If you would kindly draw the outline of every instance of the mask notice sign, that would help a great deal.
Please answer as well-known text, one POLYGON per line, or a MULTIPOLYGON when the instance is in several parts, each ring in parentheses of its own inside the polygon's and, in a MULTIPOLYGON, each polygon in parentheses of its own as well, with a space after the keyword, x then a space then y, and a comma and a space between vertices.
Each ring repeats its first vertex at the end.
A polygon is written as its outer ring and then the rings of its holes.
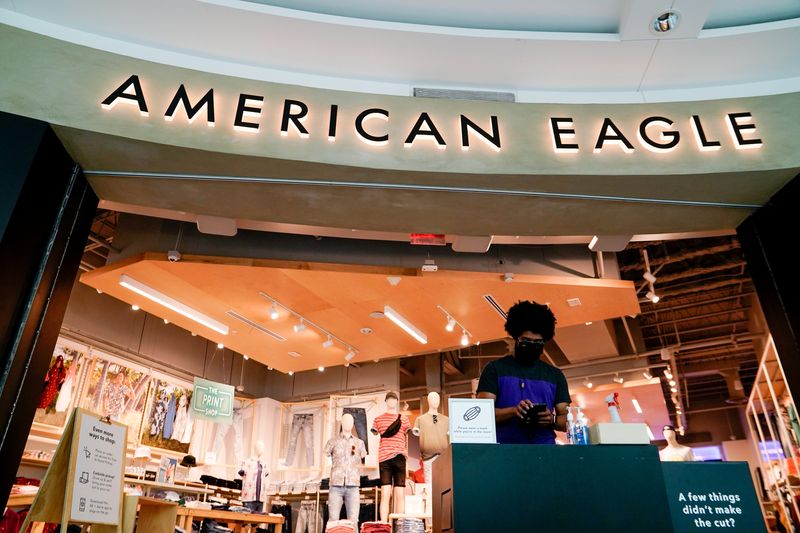
POLYGON ((450 439, 451 443, 469 443, 496 444, 496 432, 494 408, 494 399, 473 399, 451 398, 448 401, 450 439))

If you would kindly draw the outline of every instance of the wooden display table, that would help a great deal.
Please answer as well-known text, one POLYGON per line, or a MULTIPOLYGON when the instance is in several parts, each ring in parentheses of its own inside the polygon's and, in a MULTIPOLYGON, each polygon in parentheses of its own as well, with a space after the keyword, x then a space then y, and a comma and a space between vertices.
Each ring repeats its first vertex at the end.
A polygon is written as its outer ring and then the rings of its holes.
POLYGON ((126 495, 124 499, 123 522, 122 533, 133 533, 138 511, 138 521, 137 530, 150 533, 172 533, 177 519, 177 503, 141 496, 126 495))
POLYGON ((211 519, 224 523, 229 528, 236 532, 245 531, 252 532, 258 524, 271 524, 282 525, 285 519, 281 516, 273 516, 262 514, 200 509, 188 508, 182 507, 177 509, 177 525, 187 531, 191 531, 191 525, 193 520, 211 519))
POLYGON ((9 495, 7 503, 7 507, 26 507, 31 505, 37 493, 33 493, 31 494, 19 494, 9 495))

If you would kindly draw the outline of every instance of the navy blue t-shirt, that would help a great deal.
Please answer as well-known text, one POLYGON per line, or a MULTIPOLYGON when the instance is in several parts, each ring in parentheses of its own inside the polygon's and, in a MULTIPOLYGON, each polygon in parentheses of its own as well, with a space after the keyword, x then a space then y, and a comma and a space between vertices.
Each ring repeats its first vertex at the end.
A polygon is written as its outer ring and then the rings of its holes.
MULTIPOLYGON (((533 365, 524 365, 511 355, 489 363, 481 374, 477 392, 487 392, 496 396, 495 404, 496 408, 516 407, 522 399, 527 399, 534 403, 546 404, 550 411, 554 411, 554 405, 561 403, 572 403, 563 371, 538 359, 533 365)), ((525 427, 519 417, 497 424, 497 439, 499 443, 510 444, 555 444, 555 433, 552 429, 539 427, 525 427)))

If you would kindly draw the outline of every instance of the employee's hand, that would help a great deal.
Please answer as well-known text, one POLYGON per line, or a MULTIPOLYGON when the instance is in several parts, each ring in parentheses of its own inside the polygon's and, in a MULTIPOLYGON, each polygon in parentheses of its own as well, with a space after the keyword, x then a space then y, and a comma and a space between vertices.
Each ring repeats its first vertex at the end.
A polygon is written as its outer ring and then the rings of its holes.
POLYGON ((549 409, 545 409, 545 410, 539 413, 537 423, 539 426, 548 427, 552 427, 553 423, 553 413, 549 409))
POLYGON ((533 403, 527 399, 523 399, 518 404, 515 409, 515 413, 517 417, 524 419, 526 414, 528 410, 532 407, 533 403))

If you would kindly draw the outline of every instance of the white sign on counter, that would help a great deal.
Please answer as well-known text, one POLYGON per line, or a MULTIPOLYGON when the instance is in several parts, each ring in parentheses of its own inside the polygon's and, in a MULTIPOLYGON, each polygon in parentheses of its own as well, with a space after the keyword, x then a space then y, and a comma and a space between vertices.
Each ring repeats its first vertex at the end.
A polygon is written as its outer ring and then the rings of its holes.
POLYGON ((474 399, 450 398, 448 402, 450 439, 451 443, 481 443, 496 444, 496 432, 494 406, 494 399, 474 399))
POLYGON ((101 524, 118 524, 120 513, 126 444, 126 427, 101 421, 96 415, 80 413, 79 433, 74 451, 74 463, 70 514, 72 519, 77 522, 101 524))

